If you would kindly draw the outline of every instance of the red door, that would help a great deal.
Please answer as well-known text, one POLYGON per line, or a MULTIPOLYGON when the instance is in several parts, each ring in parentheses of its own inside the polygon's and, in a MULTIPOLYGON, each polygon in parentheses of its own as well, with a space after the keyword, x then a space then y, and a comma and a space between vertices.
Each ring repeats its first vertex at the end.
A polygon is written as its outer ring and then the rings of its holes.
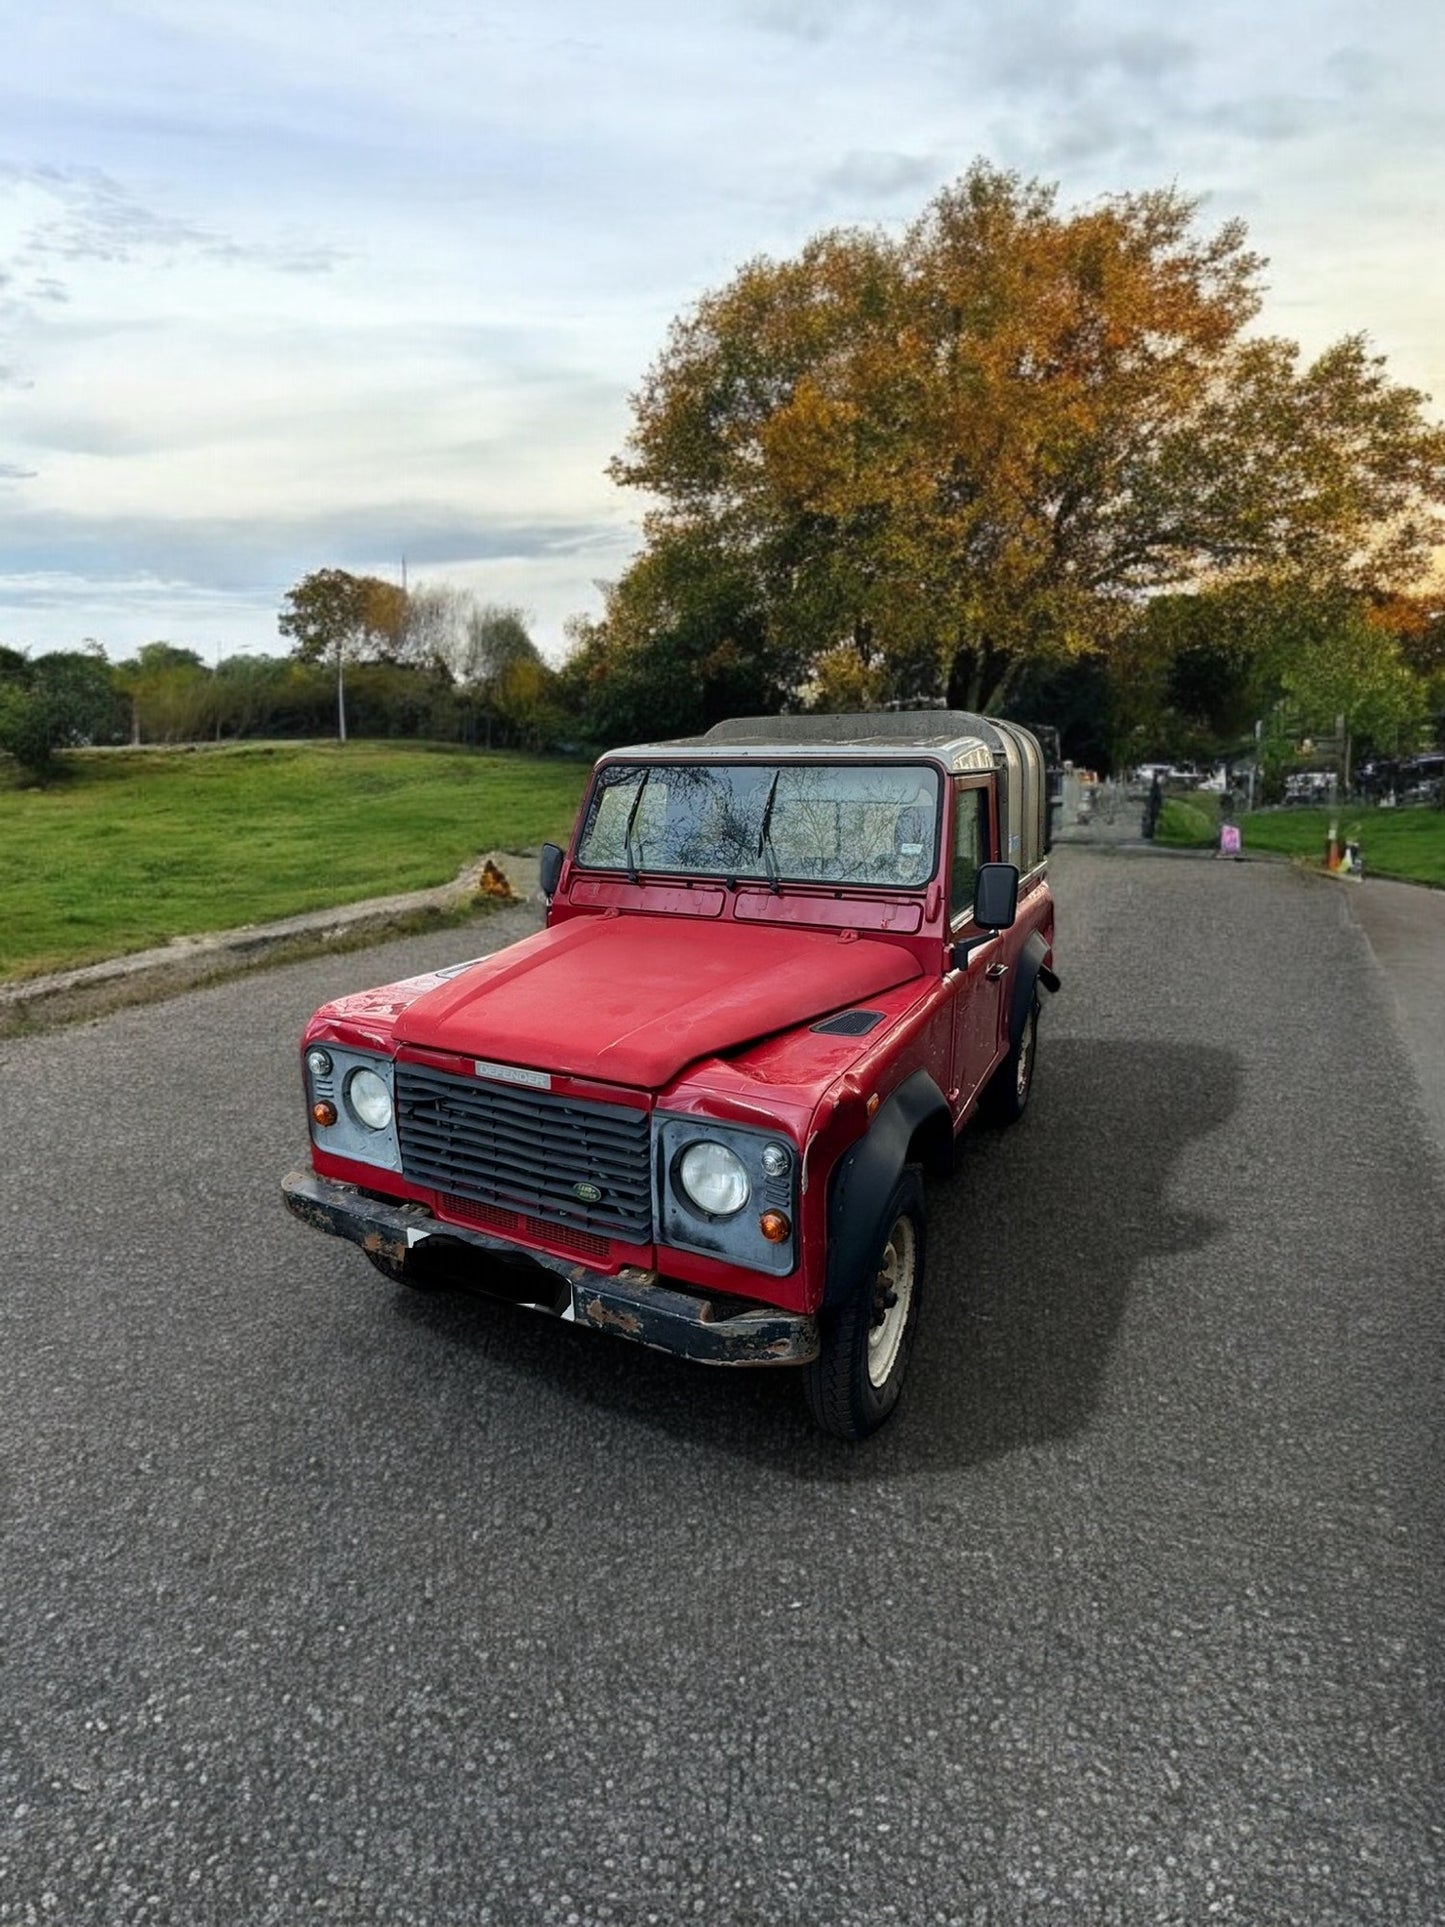
POLYGON ((948 980, 954 989, 953 1068, 949 1100, 956 1117, 972 1101, 1000 1058, 1004 1043, 1010 968, 1004 936, 980 931, 972 916, 973 885, 980 864, 995 859, 996 825, 993 777, 956 779, 953 800, 953 834, 950 900, 950 931, 956 957, 964 957, 950 971, 948 980))

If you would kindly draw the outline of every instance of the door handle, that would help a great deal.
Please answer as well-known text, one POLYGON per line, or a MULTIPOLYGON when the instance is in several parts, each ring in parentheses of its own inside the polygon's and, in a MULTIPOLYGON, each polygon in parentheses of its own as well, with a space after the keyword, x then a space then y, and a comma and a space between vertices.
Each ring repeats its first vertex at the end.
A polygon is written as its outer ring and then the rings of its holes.
POLYGON ((998 981, 1008 973, 1009 965, 1003 962, 997 962, 989 965, 984 974, 989 981, 998 981))

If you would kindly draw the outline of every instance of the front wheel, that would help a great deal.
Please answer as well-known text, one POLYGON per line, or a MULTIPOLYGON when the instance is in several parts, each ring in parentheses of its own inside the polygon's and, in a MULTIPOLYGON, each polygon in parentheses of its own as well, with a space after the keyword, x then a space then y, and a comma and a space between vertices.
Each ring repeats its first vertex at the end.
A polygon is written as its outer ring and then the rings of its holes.
POLYGON ((1022 1118, 1029 1102, 1036 1060, 1039 1001, 1036 990, 1018 1037, 986 1086, 980 1101, 980 1111, 991 1122, 1001 1125, 1013 1124, 1022 1118))
POLYGON ((805 1393, 814 1421, 828 1434, 852 1441, 864 1439, 884 1423, 897 1403, 913 1342, 921 1297, 926 1247, 926 1212, 919 1168, 910 1165, 902 1174, 880 1217, 874 1259, 854 1297, 831 1312, 824 1321, 820 1356, 806 1368, 805 1393))

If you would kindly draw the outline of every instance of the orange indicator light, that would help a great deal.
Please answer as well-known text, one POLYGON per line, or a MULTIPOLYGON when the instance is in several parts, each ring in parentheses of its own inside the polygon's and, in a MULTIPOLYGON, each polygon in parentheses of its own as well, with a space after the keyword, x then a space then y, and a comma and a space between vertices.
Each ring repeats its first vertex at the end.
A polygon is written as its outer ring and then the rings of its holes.
POLYGON ((324 1127, 334 1125, 337 1120, 337 1111, 334 1104, 324 1099, 315 1103, 312 1107, 311 1115, 316 1124, 324 1127))
POLYGON ((876 1113, 880 1104, 880 1095, 875 1092, 867 1098, 866 1109, 867 1118, 871 1119, 876 1113))
POLYGON ((759 1227, 764 1238, 769 1242, 780 1243, 787 1240, 791 1232, 791 1226, 788 1217, 781 1212, 770 1210, 763 1213, 759 1221, 759 1227))

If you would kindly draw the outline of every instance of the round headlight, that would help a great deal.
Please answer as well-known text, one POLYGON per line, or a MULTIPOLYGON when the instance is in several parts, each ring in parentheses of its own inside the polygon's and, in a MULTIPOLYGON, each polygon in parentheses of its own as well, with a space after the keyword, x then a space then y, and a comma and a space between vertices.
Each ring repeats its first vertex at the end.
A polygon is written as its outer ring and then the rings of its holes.
POLYGON ((361 1123, 371 1130, 378 1131, 386 1129, 392 1122, 393 1111, 391 1095, 386 1083, 376 1072, 365 1067, 353 1072, 347 1084, 347 1095, 350 1108, 361 1123))
POLYGON ((679 1182, 687 1197, 700 1209, 714 1216, 727 1217, 742 1209, 751 1194, 747 1173, 740 1159, 724 1145, 710 1140, 691 1144, 683 1154, 677 1167, 679 1182))

